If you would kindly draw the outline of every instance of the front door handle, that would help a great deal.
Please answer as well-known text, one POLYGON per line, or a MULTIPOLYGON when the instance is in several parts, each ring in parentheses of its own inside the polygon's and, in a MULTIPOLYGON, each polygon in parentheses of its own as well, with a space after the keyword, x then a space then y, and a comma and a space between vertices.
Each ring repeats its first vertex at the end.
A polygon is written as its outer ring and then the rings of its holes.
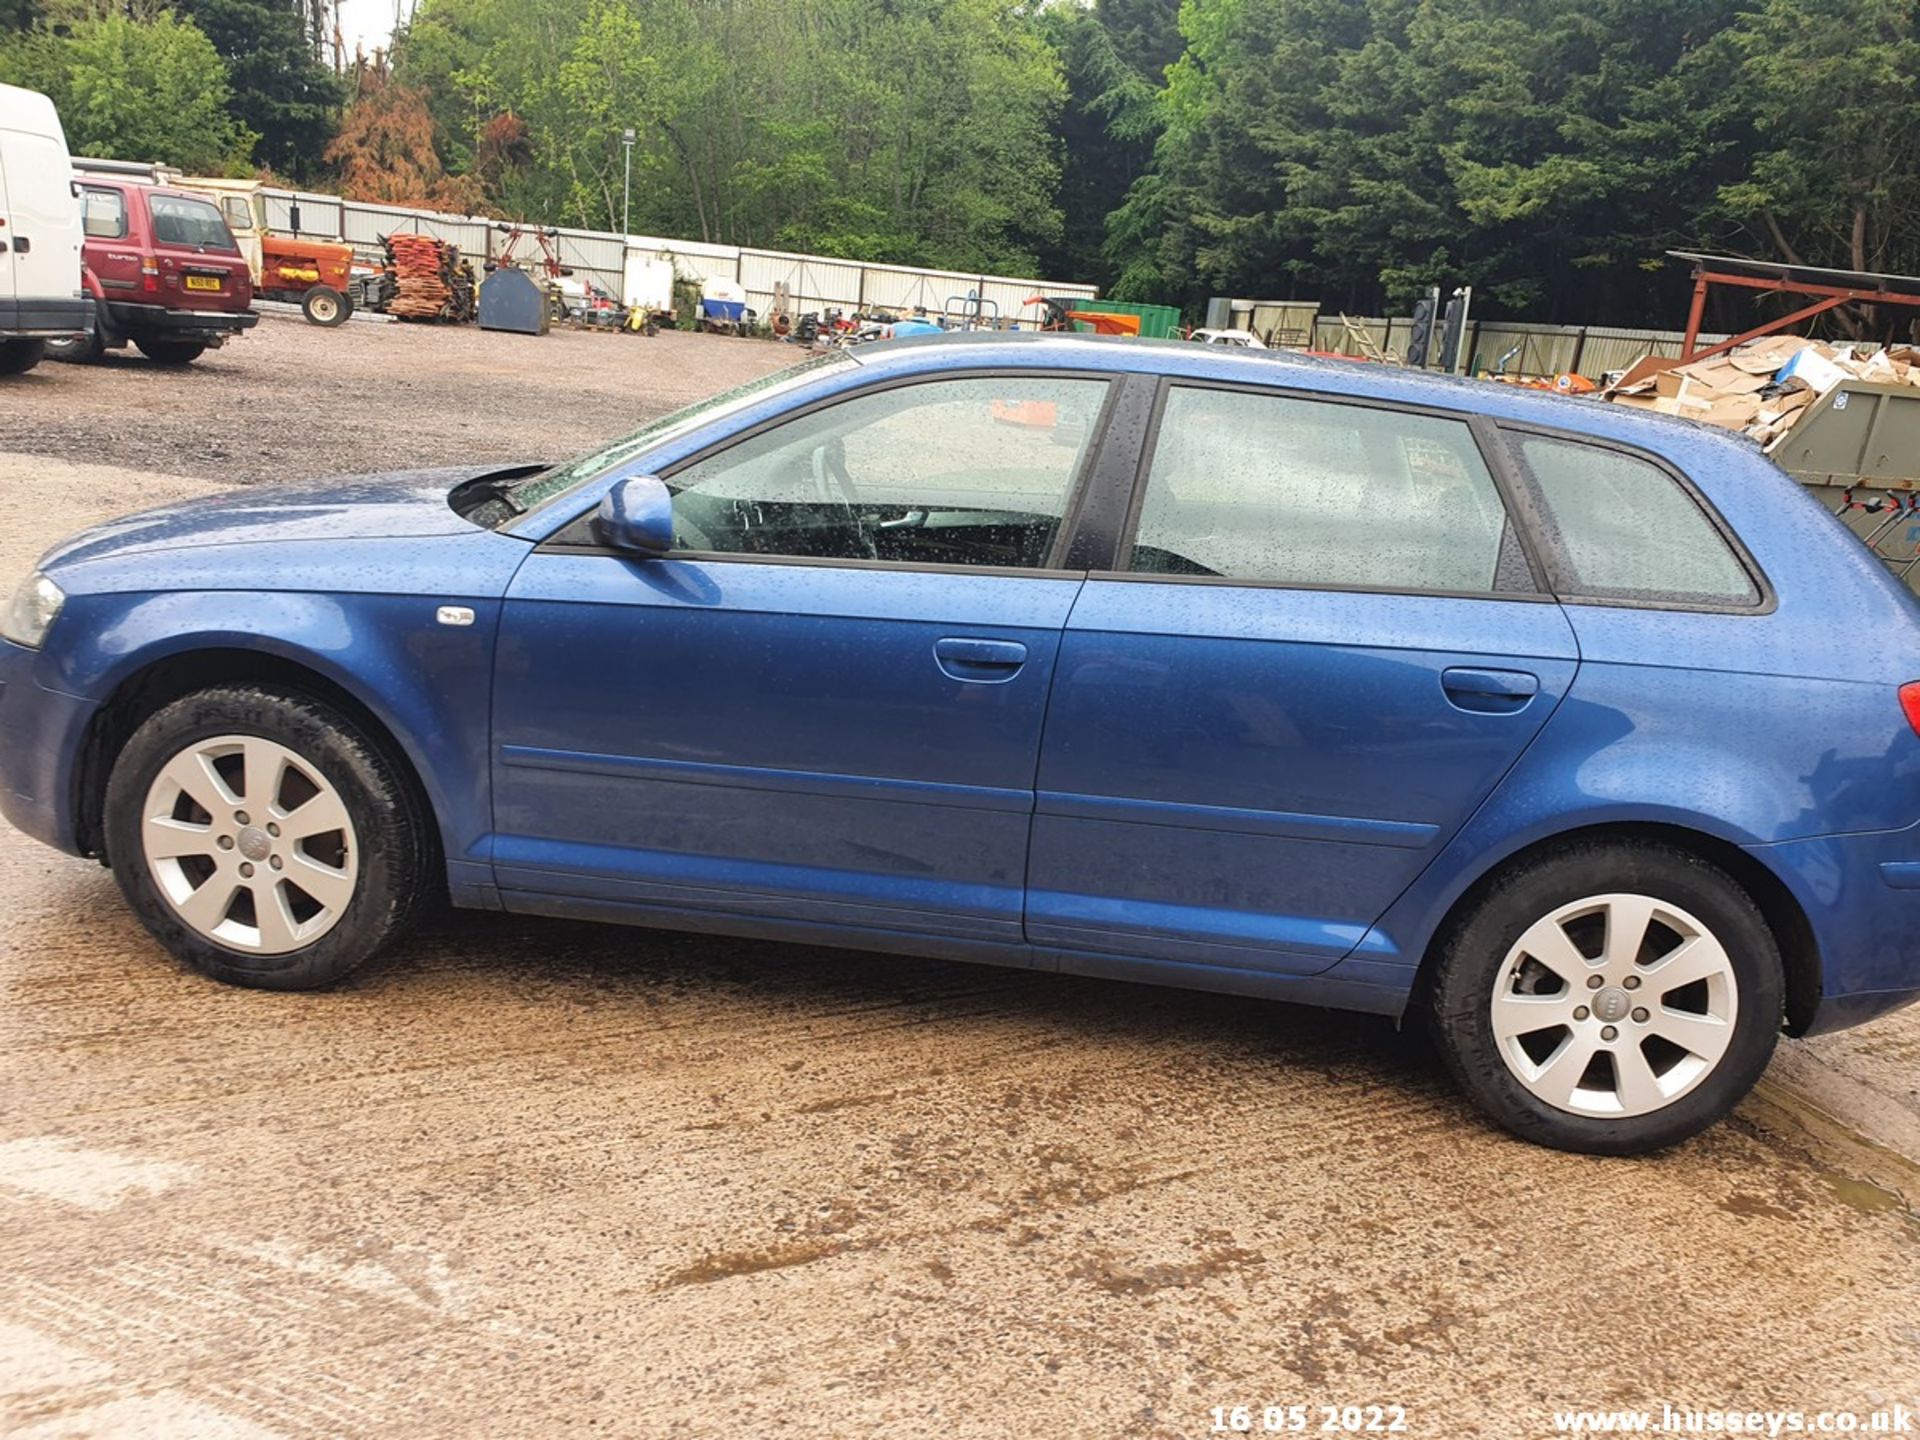
POLYGON ((1478 713, 1511 714, 1524 709, 1540 688, 1539 678, 1530 672, 1451 666, 1442 672, 1441 683, 1449 702, 1459 709, 1478 713))
POLYGON ((934 646, 936 661, 943 672, 953 679, 977 683, 999 683, 1011 679, 1025 663, 1028 653, 1025 645, 1017 642, 967 637, 950 637, 937 640, 934 646))

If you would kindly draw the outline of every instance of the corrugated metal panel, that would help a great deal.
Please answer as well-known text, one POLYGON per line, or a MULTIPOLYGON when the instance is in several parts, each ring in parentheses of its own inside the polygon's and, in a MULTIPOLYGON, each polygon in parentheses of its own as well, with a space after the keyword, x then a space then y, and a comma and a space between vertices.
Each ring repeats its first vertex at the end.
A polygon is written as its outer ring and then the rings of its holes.
MULTIPOLYGON (((1322 316, 1315 323, 1313 348, 1343 354, 1364 355, 1364 349, 1350 338, 1339 316, 1322 316)), ((1370 337, 1374 345, 1383 352, 1394 351, 1406 340, 1405 319, 1399 322, 1400 330, 1396 335, 1394 319, 1378 317, 1347 317, 1354 328, 1370 337)))
POLYGON ((478 269, 489 255, 489 222, 483 218, 455 216, 425 210, 347 202, 343 206, 344 238, 364 252, 377 255, 381 249, 380 236, 398 233, 415 233, 431 235, 453 244, 478 269))
POLYGON ((337 239, 342 235, 342 208, 345 202, 336 197, 273 189, 262 189, 261 194, 267 210, 269 226, 275 230, 292 233, 292 211, 296 203, 300 210, 299 233, 337 239))
POLYGON ((1229 313, 1235 328, 1249 328, 1272 346, 1304 345, 1312 338, 1318 317, 1319 305, 1315 301, 1292 302, 1252 301, 1250 310, 1242 311, 1237 308, 1244 302, 1233 302, 1229 313))
POLYGON ((865 270, 866 304, 870 309, 885 310, 898 314, 911 314, 917 307, 935 313, 943 308, 950 293, 951 277, 932 272, 894 266, 866 266, 865 270))
POLYGON ((862 266, 857 262, 753 249, 741 249, 739 282, 748 293, 750 306, 764 315, 772 306, 776 284, 787 285, 794 308, 800 312, 833 308, 856 310, 864 304, 862 266))
MULTIPOLYGON (((555 232, 551 242, 562 266, 584 276, 589 276, 610 294, 617 295, 622 292, 626 244, 620 236, 602 233, 562 229, 555 232)), ((527 254, 527 240, 516 248, 516 259, 527 254)), ((537 244, 530 253, 539 254, 537 244)))
POLYGON ((1512 352, 1502 372, 1509 375, 1548 376, 1573 369, 1577 359, 1582 359, 1579 331, 1548 327, 1495 322, 1473 327, 1476 333, 1467 368, 1471 372, 1492 371, 1500 367, 1502 359, 1512 352))
MULTIPOLYGON (((1039 306, 1027 307, 1026 302, 1036 295, 1048 293, 1063 295, 1069 292, 1056 289, 1050 292, 1029 282, 988 279, 978 286, 982 299, 989 303, 986 313, 988 317, 1006 321, 1025 319, 1037 323, 1044 317, 1044 308, 1039 306)), ((1073 294, 1082 294, 1078 289, 1073 294)))

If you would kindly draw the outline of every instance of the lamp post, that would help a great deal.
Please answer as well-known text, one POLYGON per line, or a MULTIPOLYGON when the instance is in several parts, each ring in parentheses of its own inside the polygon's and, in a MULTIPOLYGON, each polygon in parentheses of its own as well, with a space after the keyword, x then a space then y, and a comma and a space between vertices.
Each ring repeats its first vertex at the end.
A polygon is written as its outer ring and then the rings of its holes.
POLYGON ((630 231, 628 216, 630 192, 631 152, 637 136, 633 127, 627 127, 623 130, 622 139, 624 158, 622 221, 622 231, 623 237, 630 231))

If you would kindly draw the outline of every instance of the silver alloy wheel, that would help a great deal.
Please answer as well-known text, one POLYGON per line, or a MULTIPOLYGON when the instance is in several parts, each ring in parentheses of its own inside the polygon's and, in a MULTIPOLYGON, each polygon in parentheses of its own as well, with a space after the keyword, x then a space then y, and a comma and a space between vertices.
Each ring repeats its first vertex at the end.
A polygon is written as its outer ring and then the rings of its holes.
POLYGON ((181 919, 198 933, 230 949, 264 955, 283 954, 312 944, 336 926, 353 898, 357 873, 357 837, 341 795, 313 765, 285 746, 259 736, 227 735, 197 741, 168 760, 149 787, 141 822, 142 849, 155 884, 181 919))
POLYGON ((1557 1109, 1600 1118, 1628 1118, 1661 1109, 1695 1088, 1718 1064, 1733 1041, 1739 996, 1728 952, 1702 922, 1672 903, 1639 894, 1616 893, 1584 898, 1560 907, 1531 925, 1510 950, 1498 971, 1490 1007, 1494 1037, 1504 1064, 1529 1093, 1557 1109))

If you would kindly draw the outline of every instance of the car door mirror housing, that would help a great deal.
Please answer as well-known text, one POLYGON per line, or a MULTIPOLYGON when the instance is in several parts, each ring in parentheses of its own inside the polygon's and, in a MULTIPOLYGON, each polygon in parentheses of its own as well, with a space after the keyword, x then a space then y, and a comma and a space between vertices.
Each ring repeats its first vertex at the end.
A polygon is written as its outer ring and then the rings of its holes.
POLYGON ((643 557, 662 557, 673 548, 672 496, 664 482, 655 475, 639 475, 620 480, 603 496, 590 526, 598 542, 611 548, 643 557))

